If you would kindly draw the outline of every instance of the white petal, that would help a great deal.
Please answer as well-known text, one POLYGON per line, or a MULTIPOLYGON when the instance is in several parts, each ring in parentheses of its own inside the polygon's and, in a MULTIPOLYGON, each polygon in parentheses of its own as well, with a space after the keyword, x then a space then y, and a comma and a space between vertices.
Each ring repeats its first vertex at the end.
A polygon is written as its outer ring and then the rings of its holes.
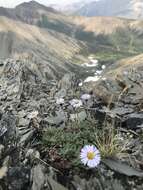
POLYGON ((87 158, 87 153, 81 153, 80 156, 80 158, 87 158))
POLYGON ((100 153, 98 149, 94 147, 94 151, 96 155, 100 155, 100 153))
POLYGON ((82 149, 81 151, 84 152, 88 152, 88 145, 85 145, 82 149))
POLYGON ((85 166, 87 164, 88 160, 87 158, 83 158, 85 159, 81 159, 81 161, 85 166))
POLYGON ((93 160, 88 160, 87 166, 91 168, 93 168, 97 166, 98 164, 93 160))
POLYGON ((81 153, 87 153, 87 148, 85 147, 81 149, 81 153))
POLYGON ((93 148, 94 152, 98 151, 98 149, 94 146, 93 148))
POLYGON ((101 158, 100 156, 96 156, 93 161, 97 163, 98 166, 99 162, 100 164, 101 158))
POLYGON ((91 145, 86 145, 85 148, 86 151, 89 152, 91 151, 91 145))
POLYGON ((97 162, 100 162, 101 161, 101 157, 98 155, 99 156, 95 156, 97 157, 95 158, 97 162))
POLYGON ((94 152, 94 146, 89 145, 88 144, 86 148, 87 152, 94 152))
POLYGON ((100 152, 97 150, 96 149, 95 154, 100 156, 100 152))

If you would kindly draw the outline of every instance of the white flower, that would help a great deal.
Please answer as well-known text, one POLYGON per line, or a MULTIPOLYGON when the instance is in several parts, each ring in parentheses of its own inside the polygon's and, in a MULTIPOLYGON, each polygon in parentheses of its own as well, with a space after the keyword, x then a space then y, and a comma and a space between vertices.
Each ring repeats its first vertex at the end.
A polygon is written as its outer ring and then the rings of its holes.
POLYGON ((81 160, 81 162, 85 165, 86 165, 91 168, 97 167, 100 163, 101 159, 100 153, 98 149, 93 145, 86 145, 82 148, 80 156, 81 160))
POLYGON ((59 104, 64 104, 64 99, 62 98, 57 98, 56 103, 56 104, 61 105, 59 104))
POLYGON ((106 67, 105 65, 102 65, 102 66, 103 71, 106 67))
POLYGON ((38 113, 38 111, 34 111, 30 113, 29 113, 28 117, 29 119, 33 119, 33 118, 37 117, 38 113))
POLYGON ((83 105, 81 100, 77 99, 73 99, 68 103, 72 104, 70 105, 74 107, 74 108, 78 108, 82 106, 83 105))
POLYGON ((96 74, 101 75, 103 71, 102 70, 98 70, 97 69, 96 74))
POLYGON ((89 94, 83 94, 81 97, 82 100, 86 100, 86 101, 90 99, 91 97, 91 95, 89 94))
POLYGON ((84 85, 83 84, 81 81, 79 84, 80 87, 84 85))

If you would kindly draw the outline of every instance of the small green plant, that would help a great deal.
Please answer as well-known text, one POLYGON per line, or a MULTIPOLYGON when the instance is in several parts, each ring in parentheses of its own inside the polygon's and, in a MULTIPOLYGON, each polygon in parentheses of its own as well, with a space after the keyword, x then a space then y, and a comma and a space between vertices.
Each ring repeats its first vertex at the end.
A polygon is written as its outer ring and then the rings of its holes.
POLYGON ((98 131, 98 133, 96 135, 96 144, 100 151, 103 158, 107 157, 111 157, 116 155, 122 152, 123 151, 122 146, 120 142, 118 137, 119 137, 118 133, 114 128, 113 126, 107 126, 109 127, 105 127, 102 131, 98 131))
POLYGON ((62 158, 67 160, 71 162, 73 166, 79 165, 80 161, 79 156, 81 150, 84 145, 95 145, 99 150, 102 158, 114 156, 122 151, 122 147, 118 139, 117 131, 113 129, 114 128, 110 126, 103 128, 101 128, 97 127, 96 122, 92 120, 89 121, 79 122, 76 121, 71 123, 65 128, 56 128, 52 127, 48 128, 46 132, 43 135, 43 143, 47 148, 51 149, 53 148, 57 150, 58 155, 62 158))

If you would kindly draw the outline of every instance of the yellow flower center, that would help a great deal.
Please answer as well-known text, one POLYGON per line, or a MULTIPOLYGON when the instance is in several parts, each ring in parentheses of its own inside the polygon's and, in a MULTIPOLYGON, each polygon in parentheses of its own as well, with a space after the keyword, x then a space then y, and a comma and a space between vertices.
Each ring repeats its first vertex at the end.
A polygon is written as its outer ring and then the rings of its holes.
POLYGON ((94 159, 95 155, 95 153, 93 152, 88 152, 87 154, 87 158, 90 160, 94 159))

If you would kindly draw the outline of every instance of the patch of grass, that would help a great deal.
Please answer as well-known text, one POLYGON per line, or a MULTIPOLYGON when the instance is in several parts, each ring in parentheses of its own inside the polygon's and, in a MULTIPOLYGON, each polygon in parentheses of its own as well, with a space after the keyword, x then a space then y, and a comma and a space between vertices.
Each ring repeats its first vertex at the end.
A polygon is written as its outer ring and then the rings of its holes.
POLYGON ((79 121, 71 123, 65 128, 48 128, 46 132, 43 135, 43 145, 50 149, 55 148, 57 152, 60 157, 69 161, 74 166, 79 166, 80 162, 80 161, 79 157, 81 148, 85 145, 95 145, 100 151, 102 158, 114 156, 119 153, 120 153, 122 149, 117 137, 117 131, 112 128, 113 127, 98 128, 95 122, 94 121, 90 121, 78 122, 79 121))
POLYGON ((119 139, 119 133, 112 127, 114 126, 108 126, 110 127, 106 127, 102 130, 97 132, 99 133, 96 134, 96 144, 101 153, 102 157, 104 158, 108 157, 112 157, 122 152, 123 151, 122 146, 119 139))
POLYGON ((111 51, 107 52, 102 51, 100 52, 95 53, 94 57, 96 58, 94 59, 97 59, 101 62, 105 62, 105 63, 109 62, 113 62, 117 60, 119 60, 123 58, 125 58, 131 56, 132 56, 132 54, 128 54, 127 56, 127 53, 119 52, 115 52, 111 51))

